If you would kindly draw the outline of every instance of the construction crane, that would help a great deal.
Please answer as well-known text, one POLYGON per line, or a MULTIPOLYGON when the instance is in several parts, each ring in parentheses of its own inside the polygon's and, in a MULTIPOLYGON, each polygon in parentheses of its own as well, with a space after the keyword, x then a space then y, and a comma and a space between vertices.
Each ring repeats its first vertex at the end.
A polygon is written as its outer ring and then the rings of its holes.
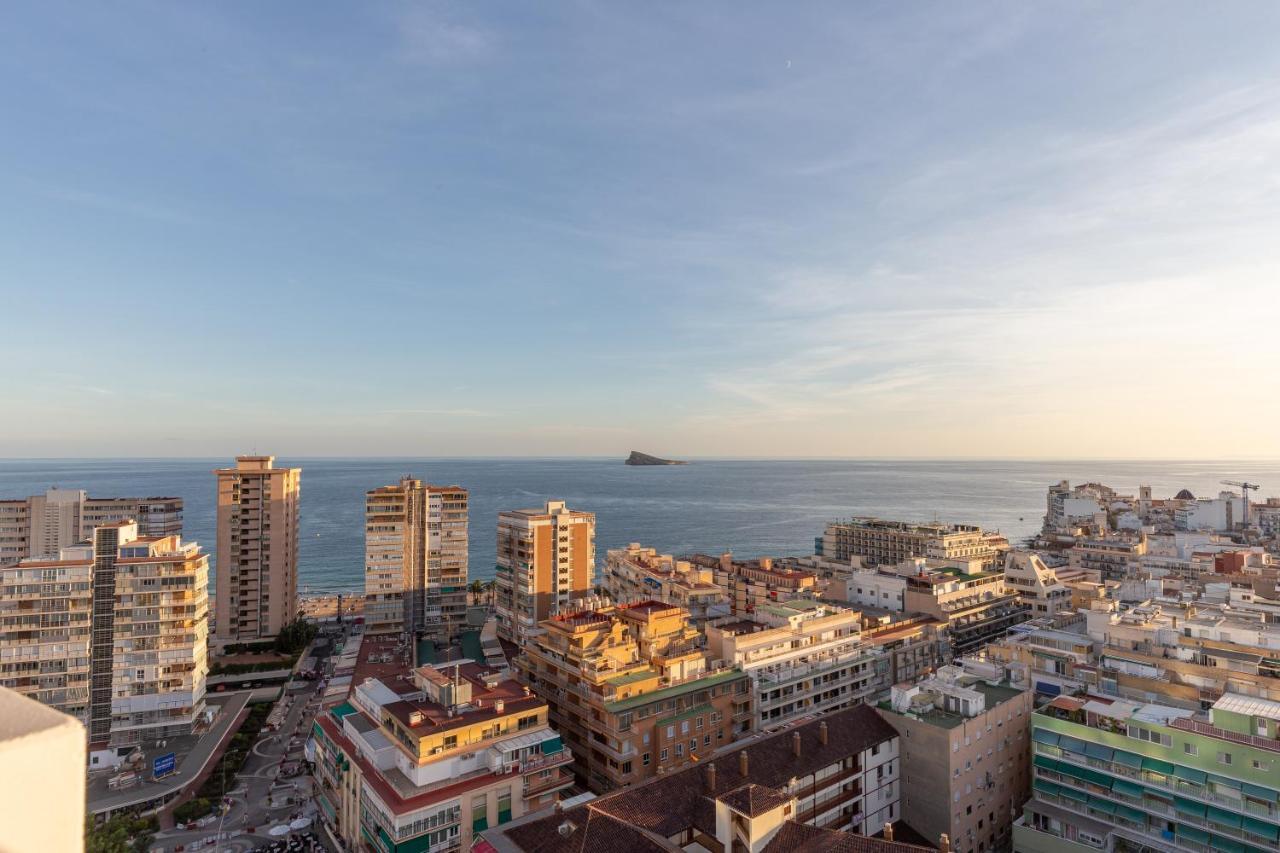
POLYGON ((1258 490, 1261 486, 1247 482, 1224 480, 1219 483, 1226 485, 1234 486, 1240 489, 1243 502, 1243 515, 1242 526, 1247 529, 1249 525, 1249 503, 1248 490, 1258 490))

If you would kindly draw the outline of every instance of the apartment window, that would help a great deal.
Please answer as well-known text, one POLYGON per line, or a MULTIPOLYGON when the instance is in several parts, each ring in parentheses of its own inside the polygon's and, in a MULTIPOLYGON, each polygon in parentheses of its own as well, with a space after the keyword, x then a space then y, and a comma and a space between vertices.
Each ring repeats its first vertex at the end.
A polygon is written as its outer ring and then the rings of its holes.
POLYGON ((681 721, 681 734, 688 734, 690 729, 689 720, 681 721))
POLYGON ((1198 747, 1194 744, 1187 741, 1184 745, 1184 752, 1185 754, 1194 756, 1198 754, 1198 747))
POLYGON ((622 774, 629 775, 632 771, 632 761, 627 761, 622 764, 621 769, 622 774))
POLYGON ((689 741, 689 747, 690 753, 696 752, 697 745, 697 741, 696 737, 689 741))
POLYGON ((457 747, 457 735, 450 735, 445 737, 443 743, 444 749, 452 749, 457 747))
POLYGON ((1227 752, 1218 752, 1217 758, 1218 763, 1225 765, 1231 765, 1233 762, 1233 757, 1231 753, 1227 752))
POLYGON ((695 729, 701 730, 704 726, 704 717, 700 716, 696 718, 696 722, 695 729))
POLYGON ((667 761, 669 756, 668 749, 663 748, 660 753, 660 761, 663 762, 667 761))
POLYGON ((683 743, 675 745, 675 756, 678 758, 683 757, 684 753, 684 747, 683 743))
POLYGON ((666 730, 666 738, 669 740, 674 739, 675 735, 675 726, 668 726, 666 730))
POLYGON ((642 766, 649 766, 650 762, 650 753, 647 752, 642 754, 642 766))
POLYGON ((704 747, 709 747, 711 743, 711 736, 708 734, 704 735, 703 742, 704 747))

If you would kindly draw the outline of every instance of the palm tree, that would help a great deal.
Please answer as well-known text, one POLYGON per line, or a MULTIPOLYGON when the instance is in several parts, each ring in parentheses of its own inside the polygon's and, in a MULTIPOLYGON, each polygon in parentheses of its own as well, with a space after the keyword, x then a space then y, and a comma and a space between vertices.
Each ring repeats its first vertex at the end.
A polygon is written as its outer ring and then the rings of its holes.
POLYGON ((484 582, 477 579, 473 581, 469 586, 469 591, 473 599, 473 603, 480 603, 485 590, 484 582))
POLYGON ((489 580, 484 585, 484 591, 488 594, 489 602, 489 606, 493 607, 495 603, 496 593, 496 580, 489 580))

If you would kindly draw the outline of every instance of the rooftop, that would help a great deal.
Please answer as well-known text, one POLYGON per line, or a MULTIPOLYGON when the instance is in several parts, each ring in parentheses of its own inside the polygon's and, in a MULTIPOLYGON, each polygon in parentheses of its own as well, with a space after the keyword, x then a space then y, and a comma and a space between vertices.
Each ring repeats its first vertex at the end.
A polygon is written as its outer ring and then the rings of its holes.
MULTIPOLYGON (((546 853, 575 853, 588 850, 603 853, 678 849, 666 840, 691 828, 715 837, 715 798, 726 798, 754 809, 759 788, 759 805, 774 801, 793 778, 808 776, 833 763, 895 737, 895 731, 870 708, 861 704, 776 734, 752 739, 699 763, 595 799, 560 813, 506 825, 485 834, 503 837, 518 849, 546 853), (749 773, 746 778, 740 773, 740 754, 746 754, 749 773), (800 736, 799 756, 793 751, 792 734, 800 736), (825 723, 828 743, 823 744, 819 729, 825 723), (573 828, 565 834, 560 829, 567 823, 573 828), (714 782, 706 768, 715 767, 714 782)), ((806 842, 803 847, 770 846, 768 850, 872 850, 893 853, 921 850, 915 847, 815 847, 806 842)), ((843 833, 833 833, 843 838, 857 838, 843 833)))

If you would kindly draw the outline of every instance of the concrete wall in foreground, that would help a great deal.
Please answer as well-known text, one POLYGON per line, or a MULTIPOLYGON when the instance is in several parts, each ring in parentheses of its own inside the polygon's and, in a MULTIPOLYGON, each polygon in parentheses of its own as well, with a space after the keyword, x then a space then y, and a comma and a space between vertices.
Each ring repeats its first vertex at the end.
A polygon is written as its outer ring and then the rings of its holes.
POLYGON ((86 734, 84 726, 74 718, 0 687, 0 853, 80 853, 83 849, 86 766, 86 734))

